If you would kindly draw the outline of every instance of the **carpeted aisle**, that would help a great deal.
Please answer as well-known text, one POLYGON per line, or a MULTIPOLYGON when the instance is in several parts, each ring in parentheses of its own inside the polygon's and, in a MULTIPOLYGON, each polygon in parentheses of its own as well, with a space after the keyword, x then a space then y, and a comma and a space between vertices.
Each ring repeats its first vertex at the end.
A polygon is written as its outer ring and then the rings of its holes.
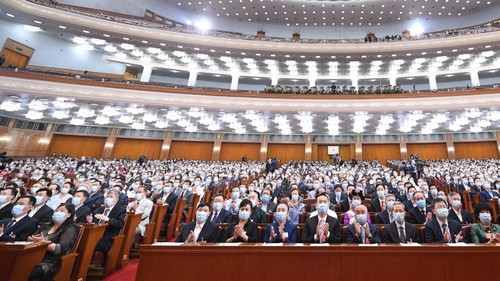
POLYGON ((134 259, 124 268, 115 272, 103 280, 104 281, 135 281, 136 279, 136 275, 139 263, 139 259, 134 259))

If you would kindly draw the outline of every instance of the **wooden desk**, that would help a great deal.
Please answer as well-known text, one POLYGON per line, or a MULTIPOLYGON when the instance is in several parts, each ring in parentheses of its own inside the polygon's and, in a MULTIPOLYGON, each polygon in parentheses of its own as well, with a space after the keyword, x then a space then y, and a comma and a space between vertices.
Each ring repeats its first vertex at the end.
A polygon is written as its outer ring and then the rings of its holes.
POLYGON ((448 280, 452 281, 463 280, 492 280, 491 277, 496 275, 500 256, 500 246, 454 246, 440 245, 402 246, 397 244, 373 246, 346 245, 314 246, 304 245, 264 246, 260 244, 251 244, 236 246, 224 246, 212 244, 201 246, 171 246, 154 244, 140 246, 140 261, 136 280, 162 280, 166 277, 170 280, 257 280, 261 281, 274 279, 285 280, 367 280, 374 277, 378 280, 448 280))
POLYGON ((0 242, 0 263, 1 267, 0 274, 0 281, 23 280, 27 280, 36 264, 38 264, 43 258, 46 252, 49 242, 25 243, 14 243, 0 242))

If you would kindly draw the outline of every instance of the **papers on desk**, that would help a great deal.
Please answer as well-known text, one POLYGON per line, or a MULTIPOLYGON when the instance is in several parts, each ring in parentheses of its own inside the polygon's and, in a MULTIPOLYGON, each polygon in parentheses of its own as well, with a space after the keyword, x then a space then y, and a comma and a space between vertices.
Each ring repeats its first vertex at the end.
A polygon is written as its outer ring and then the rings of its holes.
POLYGON ((294 246, 304 246, 304 244, 302 243, 297 243, 293 244, 290 245, 294 246))
POLYGON ((220 243, 217 245, 222 246, 240 246, 241 242, 236 242, 238 243, 220 243))
POLYGON ((34 242, 22 241, 17 241, 13 242, 8 242, 5 244, 16 245, 28 245, 33 243, 34 242))
POLYGON ((374 246, 378 246, 378 244, 359 244, 359 246, 366 247, 374 246))
POLYGON ((156 242, 151 245, 153 246, 180 246, 185 244, 182 242, 156 242))
POLYGON ((417 243, 400 243, 401 246, 407 246, 411 247, 418 246, 422 246, 421 244, 417 243))
POLYGON ((460 243, 449 243, 446 245, 451 246, 459 246, 457 247, 464 246, 472 246, 463 242, 458 242, 460 243))
POLYGON ((283 243, 264 243, 263 246, 283 246, 283 243))
POLYGON ((317 243, 313 244, 310 244, 310 246, 330 246, 330 244, 328 243, 317 243))

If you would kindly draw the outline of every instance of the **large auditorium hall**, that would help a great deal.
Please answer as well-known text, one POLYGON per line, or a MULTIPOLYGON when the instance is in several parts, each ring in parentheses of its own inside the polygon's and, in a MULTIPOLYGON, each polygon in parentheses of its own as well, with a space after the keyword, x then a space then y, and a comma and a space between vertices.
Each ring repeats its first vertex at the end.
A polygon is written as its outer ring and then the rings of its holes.
POLYGON ((497 274, 500 245, 500 1, 489 0, 84 0, 0 0, 0 266, 0 281, 45 280, 215 280, 288 279, 365 280, 369 278, 415 280, 425 277, 434 280, 493 280, 497 274))

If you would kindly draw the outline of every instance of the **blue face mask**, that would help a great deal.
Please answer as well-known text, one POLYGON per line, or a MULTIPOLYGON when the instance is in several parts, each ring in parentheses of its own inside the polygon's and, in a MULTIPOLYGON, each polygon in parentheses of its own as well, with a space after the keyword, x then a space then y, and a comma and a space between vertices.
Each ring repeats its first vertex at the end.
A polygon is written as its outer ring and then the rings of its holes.
POLYGON ((110 197, 106 198, 104 204, 105 202, 105 206, 109 208, 109 207, 113 206, 115 202, 113 198, 108 198, 110 197))
POLYGON ((233 200, 237 200, 235 199, 239 198, 240 192, 238 191, 234 191, 236 192, 232 192, 232 196, 231 196, 233 200))
POLYGON ((23 213, 24 209, 24 206, 22 205, 17 205, 13 206, 13 207, 11 212, 13 216, 18 216, 23 213))
POLYGON ((387 201, 386 204, 387 208, 392 210, 392 209, 394 205, 394 201, 387 201))
POLYGON ((6 202, 7 200, 7 195, 0 195, 0 204, 2 204, 6 202))
POLYGON ((328 210, 328 205, 325 203, 321 203, 323 204, 319 204, 317 208, 319 214, 327 214, 328 210))
POLYGON ((286 213, 287 212, 276 212, 275 215, 276 221, 280 223, 286 221, 287 216, 286 213))
POLYGON ((72 200, 72 204, 75 205, 79 205, 81 203, 82 199, 83 198, 77 197, 73 197, 72 200))
POLYGON ((197 211, 196 216, 196 220, 198 223, 202 223, 206 221, 208 217, 208 213, 206 212, 201 211, 197 211))
POLYGON ((68 188, 61 188, 60 192, 62 193, 60 194, 66 194, 70 191, 69 190, 68 188))
POLYGON ((219 211, 222 209, 223 205, 223 203, 221 202, 214 202, 213 206, 214 210, 218 212, 219 211))
POLYGON ((425 209, 426 203, 427 202, 423 199, 419 200, 418 201, 417 199, 416 204, 419 209, 425 209))
POLYGON ((238 215, 240 220, 248 220, 250 216, 250 212, 248 211, 239 211, 239 214, 238 215))
POLYGON ((400 223, 402 223, 404 220, 404 213, 398 213, 394 212, 393 215, 394 220, 400 223))
POLYGON ((481 213, 479 214, 479 218, 482 224, 491 222, 492 218, 491 214, 487 213, 481 213))
POLYGON ((359 214, 357 215, 356 216, 356 222, 357 222, 362 225, 364 225, 367 221, 367 215, 365 214, 359 214))
POLYGON ((36 204, 35 202, 36 205, 41 204, 44 197, 42 196, 35 196, 36 200, 36 204))
POLYGON ((447 208, 446 207, 444 208, 438 209, 437 212, 437 216, 443 218, 447 217, 449 212, 447 208))
POLYGON ((353 200, 352 203, 353 207, 356 207, 360 205, 361 204, 361 200, 353 200))
POLYGON ((54 213, 52 217, 52 221, 53 219, 54 223, 59 224, 65 221, 66 217, 65 218, 65 213, 63 212, 58 211, 54 212, 54 213))
POLYGON ((295 194, 293 194, 291 198, 292 198, 292 201, 297 202, 299 199, 299 195, 295 194))
POLYGON ((141 200, 143 195, 141 193, 137 193, 136 195, 135 193, 135 200, 137 200, 137 201, 141 200))
POLYGON ((261 198, 263 202, 268 203, 270 199, 270 196, 267 194, 262 195, 262 198, 261 198))
POLYGON ((456 209, 461 207, 462 203, 461 205, 461 201, 453 201, 452 203, 452 207, 456 209))
POLYGON ((169 193, 171 190, 171 188, 169 187, 163 187, 163 192, 165 193, 169 193))

